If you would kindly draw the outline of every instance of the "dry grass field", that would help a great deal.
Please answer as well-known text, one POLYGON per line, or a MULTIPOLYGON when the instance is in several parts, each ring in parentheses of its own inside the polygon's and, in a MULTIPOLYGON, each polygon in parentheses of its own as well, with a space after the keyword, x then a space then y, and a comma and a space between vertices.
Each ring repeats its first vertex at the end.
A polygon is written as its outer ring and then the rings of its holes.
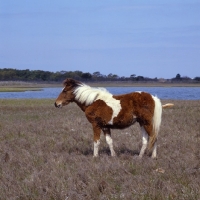
POLYGON ((118 199, 131 200, 135 199, 140 200, 173 200, 200 200, 200 101, 162 101, 163 103, 170 102, 174 103, 175 107, 163 110, 163 119, 161 129, 158 140, 158 160, 153 160, 149 157, 148 151, 142 159, 137 158, 141 145, 141 139, 140 130, 138 124, 123 130, 113 130, 112 135, 117 156, 111 158, 104 136, 101 137, 100 154, 100 158, 93 158, 93 140, 92 128, 81 110, 74 103, 57 110, 54 106, 54 100, 12 100, 0 99, 0 199, 19 200, 48 200, 52 199, 63 200, 110 200, 118 199))

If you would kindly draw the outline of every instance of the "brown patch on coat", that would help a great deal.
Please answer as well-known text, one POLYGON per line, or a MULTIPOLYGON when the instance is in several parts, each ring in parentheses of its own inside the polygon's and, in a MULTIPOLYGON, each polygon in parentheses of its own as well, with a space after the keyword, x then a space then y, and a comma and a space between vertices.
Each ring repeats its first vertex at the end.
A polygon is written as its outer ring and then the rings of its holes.
POLYGON ((113 112, 112 108, 107 105, 104 101, 99 99, 93 103, 85 109, 85 114, 87 118, 90 123, 94 123, 98 125, 99 127, 103 127, 107 125, 110 120, 112 116, 113 112))
POLYGON ((118 115, 118 116, 114 118, 114 124, 118 124, 118 126, 125 127, 132 125, 131 120, 139 122, 140 126, 144 126, 145 129, 149 135, 152 135, 152 128, 153 130, 152 124, 152 120, 154 113, 155 103, 151 95, 147 93, 143 92, 139 93, 140 92, 135 92, 129 94, 117 96, 113 96, 115 99, 120 100, 122 108, 122 109, 118 115))

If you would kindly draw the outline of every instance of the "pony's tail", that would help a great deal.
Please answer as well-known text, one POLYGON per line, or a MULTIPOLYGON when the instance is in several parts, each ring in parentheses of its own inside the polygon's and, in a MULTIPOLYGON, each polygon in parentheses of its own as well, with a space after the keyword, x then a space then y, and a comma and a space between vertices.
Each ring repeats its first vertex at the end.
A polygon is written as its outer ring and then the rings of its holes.
POLYGON ((153 99, 155 103, 154 113, 152 121, 153 127, 152 134, 150 135, 149 142, 149 149, 153 149, 152 148, 157 140, 158 133, 160 128, 162 115, 162 105, 160 101, 161 100, 154 96, 152 96, 153 99))
POLYGON ((162 104, 162 108, 174 107, 173 106, 175 105, 172 103, 168 103, 163 105, 162 104))

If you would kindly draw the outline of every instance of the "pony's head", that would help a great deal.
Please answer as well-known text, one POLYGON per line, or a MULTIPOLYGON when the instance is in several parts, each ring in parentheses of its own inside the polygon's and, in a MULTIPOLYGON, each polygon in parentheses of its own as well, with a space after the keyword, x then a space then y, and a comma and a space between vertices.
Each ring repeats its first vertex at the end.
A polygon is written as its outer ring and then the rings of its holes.
POLYGON ((56 106, 54 107, 58 107, 58 108, 66 105, 69 104, 69 103, 74 101, 75 96, 73 92, 74 92, 75 88, 81 85, 81 83, 77 81, 70 78, 66 79, 63 83, 64 87, 62 91, 57 98, 54 105, 56 106))

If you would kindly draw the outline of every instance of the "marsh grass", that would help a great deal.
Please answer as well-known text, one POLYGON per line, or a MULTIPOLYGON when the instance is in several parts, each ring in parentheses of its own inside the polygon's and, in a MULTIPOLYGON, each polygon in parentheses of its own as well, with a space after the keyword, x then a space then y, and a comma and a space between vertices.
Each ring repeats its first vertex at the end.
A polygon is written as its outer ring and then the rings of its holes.
POLYGON ((2 87, 4 88, 0 87, 0 92, 18 92, 33 91, 39 91, 43 89, 39 88, 31 88, 25 87, 27 88, 21 87, 14 87, 16 88, 10 87, 2 87))
POLYGON ((25 82, 21 81, 0 81, 0 92, 16 92, 33 91, 38 91, 42 89, 45 85, 46 84, 41 84, 25 82))
POLYGON ((158 140, 158 160, 152 160, 147 153, 142 160, 137 158, 141 145, 141 139, 139 126, 135 125, 125 130, 113 130, 112 135, 117 156, 113 158, 111 156, 103 134, 101 138, 100 153, 100 158, 93 158, 93 138, 91 125, 89 124, 82 111, 74 104, 58 109, 53 106, 54 100, 0 100, 0 199, 74 199, 138 199, 146 200, 155 199, 159 200, 170 199, 189 199, 196 200, 200 199, 200 147, 200 101, 169 101, 175 103, 175 107, 163 110, 163 119, 161 129, 158 140))

